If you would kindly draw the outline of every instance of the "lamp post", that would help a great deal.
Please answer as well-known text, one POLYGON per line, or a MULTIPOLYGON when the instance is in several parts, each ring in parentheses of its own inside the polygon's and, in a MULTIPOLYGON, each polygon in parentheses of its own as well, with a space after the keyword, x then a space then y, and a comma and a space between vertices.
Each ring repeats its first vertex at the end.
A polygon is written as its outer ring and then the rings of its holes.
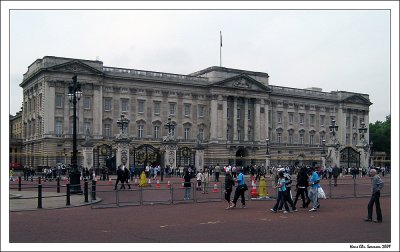
POLYGON ((269 140, 267 137, 266 142, 266 155, 269 156, 269 140))
POLYGON ((77 77, 75 74, 72 78, 74 84, 69 86, 69 90, 68 97, 70 102, 72 102, 73 106, 73 148, 71 160, 71 170, 70 175, 71 193, 80 193, 82 192, 80 184, 80 173, 78 169, 77 160, 77 124, 76 105, 77 103, 80 99, 82 95, 81 86, 77 81, 77 77))
POLYGON ((121 135, 125 134, 127 133, 123 130, 126 129, 129 123, 129 119, 125 118, 126 117, 122 114, 120 119, 118 121, 117 119, 117 124, 121 131, 121 135))
POLYGON ((361 122, 361 127, 358 129, 360 134, 360 139, 363 143, 365 140, 364 136, 367 131, 367 127, 366 129, 365 124, 364 122, 361 122))
POLYGON ((334 137, 335 135, 335 131, 338 131, 338 126, 336 125, 336 121, 333 119, 332 118, 331 125, 329 125, 329 128, 333 135, 334 137))
POLYGON ((165 125, 165 128, 169 129, 168 130, 168 136, 171 137, 172 135, 172 131, 174 128, 174 124, 172 123, 172 119, 169 115, 168 117, 168 121, 165 125))

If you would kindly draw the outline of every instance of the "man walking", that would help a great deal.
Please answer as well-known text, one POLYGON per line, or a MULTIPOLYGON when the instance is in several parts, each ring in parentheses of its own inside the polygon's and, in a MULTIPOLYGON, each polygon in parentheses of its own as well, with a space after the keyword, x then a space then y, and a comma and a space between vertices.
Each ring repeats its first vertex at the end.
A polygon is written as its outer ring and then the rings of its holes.
POLYGON ((381 178, 377 175, 377 171, 375 169, 371 169, 370 172, 372 188, 372 195, 368 205, 368 217, 364 221, 371 222, 372 220, 373 211, 373 207, 374 203, 376 207, 376 211, 377 219, 373 221, 380 224, 382 221, 382 215, 381 211, 379 197, 380 199, 380 190, 384 187, 384 183, 381 178))
POLYGON ((334 186, 337 186, 337 180, 340 173, 340 171, 336 164, 335 164, 332 170, 332 174, 334 182, 334 186))
POLYGON ((308 175, 310 176, 309 179, 310 190, 308 193, 309 199, 310 199, 312 203, 312 207, 309 211, 311 212, 316 211, 319 206, 318 199, 318 191, 320 179, 315 170, 314 172, 312 167, 311 169, 309 169, 308 175))
POLYGON ((240 175, 237 175, 237 186, 235 192, 234 198, 232 202, 233 203, 231 207, 229 208, 234 208, 236 207, 236 203, 238 200, 240 195, 241 198, 242 208, 246 208, 244 194, 246 189, 245 188, 245 180, 242 169, 238 168, 237 169, 240 175))

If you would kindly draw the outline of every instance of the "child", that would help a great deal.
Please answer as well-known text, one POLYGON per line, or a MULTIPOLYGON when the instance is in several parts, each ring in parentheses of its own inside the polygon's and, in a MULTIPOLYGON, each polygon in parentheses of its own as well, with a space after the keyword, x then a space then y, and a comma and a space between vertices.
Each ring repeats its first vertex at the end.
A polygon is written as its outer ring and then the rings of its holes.
POLYGON ((196 190, 199 191, 201 191, 201 184, 203 177, 201 169, 197 174, 196 177, 197 182, 197 186, 196 190))

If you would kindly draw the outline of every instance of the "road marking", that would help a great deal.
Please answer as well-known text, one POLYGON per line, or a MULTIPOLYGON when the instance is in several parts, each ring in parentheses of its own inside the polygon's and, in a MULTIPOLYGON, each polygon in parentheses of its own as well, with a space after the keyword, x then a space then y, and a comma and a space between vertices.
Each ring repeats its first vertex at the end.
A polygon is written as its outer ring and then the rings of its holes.
POLYGON ((102 230, 103 233, 108 233, 112 231, 109 230, 102 230))
POLYGON ((215 224, 220 223, 220 221, 216 221, 214 222, 210 221, 205 223, 199 223, 202 224, 215 224))
POLYGON ((164 226, 160 226, 160 228, 168 227, 168 225, 162 225, 164 226))

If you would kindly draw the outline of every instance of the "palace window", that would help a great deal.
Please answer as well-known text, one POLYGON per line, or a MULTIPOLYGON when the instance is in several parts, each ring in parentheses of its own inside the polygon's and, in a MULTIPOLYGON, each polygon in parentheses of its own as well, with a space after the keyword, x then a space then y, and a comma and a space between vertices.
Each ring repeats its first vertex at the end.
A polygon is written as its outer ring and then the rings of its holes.
POLYGON ((105 123, 104 126, 104 137, 111 137, 111 124, 109 123, 105 123))
POLYGON ((121 112, 127 112, 128 110, 128 106, 129 100, 127 99, 121 99, 121 112))
POLYGON ((205 107, 204 105, 198 105, 198 116, 200 117, 204 117, 205 107))
POLYGON ((188 117, 190 116, 191 108, 191 104, 184 104, 184 115, 188 117))
POLYGON ((62 104, 63 104, 62 100, 63 96, 58 94, 57 94, 55 98, 55 102, 56 108, 62 108, 62 104))
POLYGON ((300 124, 304 124, 304 114, 300 114, 299 121, 300 124))
POLYGON ((144 125, 138 125, 138 138, 144 138, 144 125))
POLYGON ((290 113, 288 113, 288 118, 289 124, 293 124, 293 113, 288 112, 290 113))
POLYGON ((160 126, 154 126, 154 138, 156 139, 160 138, 160 126))
POLYGON ((153 109, 154 115, 159 115, 160 113, 160 106, 161 102, 157 101, 154 101, 153 109))
POLYGON ((176 111, 176 103, 169 103, 169 114, 171 115, 175 115, 176 111))
POLYGON ((87 96, 85 96, 83 100, 84 109, 86 110, 90 110, 91 108, 91 97, 87 96))
POLYGON ((184 141, 188 141, 190 138, 190 128, 184 128, 184 141))
POLYGON ((282 123, 282 112, 277 112, 277 121, 278 123, 282 123))
POLYGON ((144 113, 145 101, 143 100, 138 100, 138 113, 139 113, 143 114, 144 113))
POLYGON ((63 122, 62 118, 57 117, 56 119, 55 126, 55 133, 58 137, 59 136, 63 134, 63 122))
POLYGON ((105 98, 104 101, 104 111, 111 111, 111 107, 112 99, 110 98, 105 98))

